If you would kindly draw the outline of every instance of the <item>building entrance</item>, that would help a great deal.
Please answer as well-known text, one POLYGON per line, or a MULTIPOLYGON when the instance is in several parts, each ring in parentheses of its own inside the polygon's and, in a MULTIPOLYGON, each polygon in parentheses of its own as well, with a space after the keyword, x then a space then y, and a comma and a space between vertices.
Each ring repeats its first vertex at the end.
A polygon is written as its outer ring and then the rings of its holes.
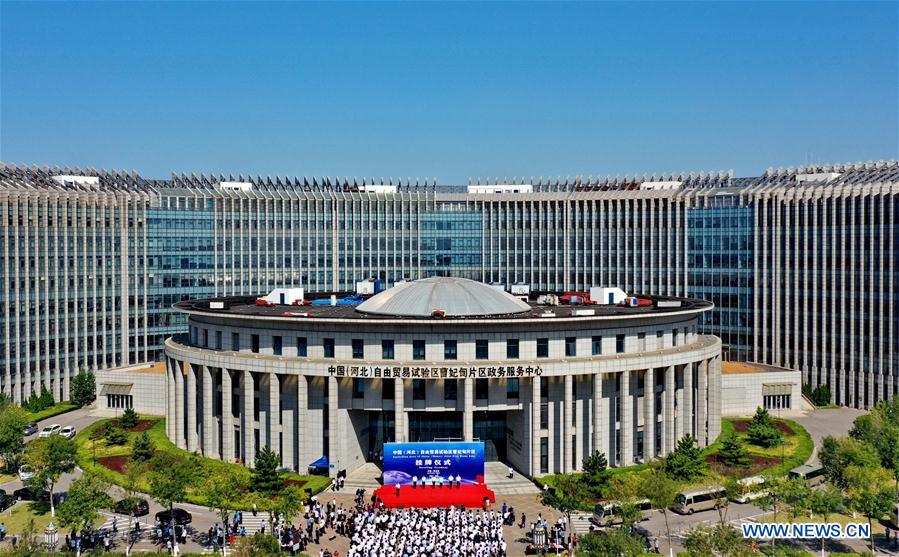
POLYGON ((474 414, 474 439, 484 442, 485 448, 485 461, 505 461, 506 457, 507 438, 508 436, 506 425, 506 414, 502 411, 476 411, 474 414))
POLYGON ((461 440, 463 435, 463 418, 461 412, 409 412, 409 442, 427 442, 439 440, 461 440))
POLYGON ((380 463, 383 456, 383 446, 385 442, 391 442, 395 441, 395 433, 394 426, 395 416, 393 411, 370 411, 368 414, 368 424, 367 433, 369 453, 366 461, 380 463))

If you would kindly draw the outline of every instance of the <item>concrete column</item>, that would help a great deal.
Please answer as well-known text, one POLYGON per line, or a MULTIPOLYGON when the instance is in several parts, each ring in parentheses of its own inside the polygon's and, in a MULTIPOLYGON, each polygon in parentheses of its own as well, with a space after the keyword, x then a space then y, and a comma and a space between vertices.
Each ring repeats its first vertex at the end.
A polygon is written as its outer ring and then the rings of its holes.
POLYGON ((166 394, 167 398, 166 411, 166 424, 167 436, 172 442, 176 441, 175 437, 176 431, 176 416, 175 371, 175 364, 172 358, 166 357, 166 394))
POLYGON ((599 404, 600 440, 600 449, 605 455, 610 465, 612 465, 616 462, 614 445, 616 426, 612 413, 612 408, 615 398, 615 385, 614 378, 610 378, 600 373, 601 391, 601 396, 599 404))
POLYGON ((297 468, 305 470, 305 466, 309 464, 311 461, 306 462, 311 451, 309 444, 310 438, 308 427, 309 427, 308 402, 308 379, 303 375, 297 376, 297 407, 296 430, 295 438, 297 443, 297 468))
POLYGON ((202 406, 203 410, 202 419, 202 430, 203 434, 202 443, 202 453, 205 457, 210 458, 218 456, 215 445, 214 436, 215 430, 213 414, 213 376, 211 368, 207 366, 202 366, 202 406))
POLYGON ((627 466, 633 463, 633 405, 631 384, 632 372, 629 370, 621 373, 620 387, 621 415, 619 418, 620 424, 620 440, 621 444, 620 453, 620 466, 627 466))
POLYGON ((541 378, 536 376, 531 378, 531 428, 530 432, 531 436, 531 476, 536 477, 540 472, 540 440, 542 435, 540 425, 541 403, 541 378))
POLYGON ((602 435, 603 427, 601 407, 603 394, 602 389, 602 384, 603 376, 600 372, 593 375, 593 399, 592 432, 592 451, 606 451, 602 442, 602 435))
POLYGON ((474 397, 474 378, 466 377, 463 384, 464 394, 463 419, 463 437, 465 441, 471 441, 474 439, 473 428, 474 397))
POLYGON ((290 378, 287 376, 280 376, 282 380, 282 390, 286 396, 285 403, 281 412, 282 450, 281 458, 283 467, 296 471, 298 467, 294 437, 295 437, 295 428, 294 424, 297 407, 293 407, 289 404, 290 398, 288 389, 293 379, 299 380, 303 377, 290 378))
MULTIPOLYGON (((682 436, 686 434, 696 437, 696 430, 695 426, 696 422, 694 415, 694 390, 693 373, 694 367, 697 367, 695 363, 690 363, 684 366, 683 373, 683 385, 682 406, 680 415, 681 425, 680 431, 682 436)), ((701 364, 698 369, 701 373, 701 364)), ((675 444, 679 438, 679 437, 675 439, 675 444)), ((676 445, 672 445, 672 451, 676 445)))
POLYGON ((696 398, 696 437, 700 447, 706 446, 707 442, 706 424, 707 420, 707 407, 708 393, 707 384, 708 386, 707 376, 709 365, 709 360, 704 360, 700 367, 698 377, 698 390, 696 398))
POLYGON ((335 476, 340 467, 342 439, 339 424, 338 402, 339 386, 337 378, 332 376, 328 378, 328 451, 329 463, 335 467, 329 469, 329 476, 335 476))
POLYGON ((720 365, 721 359, 720 355, 712 358, 709 372, 710 390, 708 413, 708 424, 709 422, 707 441, 708 444, 714 443, 721 431, 721 388, 720 365))
POLYGON ((403 379, 397 378, 394 381, 394 394, 395 416, 395 429, 394 436, 396 442, 405 442, 407 431, 405 409, 405 388, 403 379))
POLYGON ((573 390, 573 375, 564 375, 564 403, 562 415, 563 420, 562 435, 563 433, 562 443, 563 447, 562 470, 565 473, 573 471, 575 468, 573 460, 572 425, 572 420, 574 411, 573 390))
POLYGON ((675 375, 675 367, 673 365, 666 367, 664 382, 663 433, 663 445, 662 452, 666 454, 672 451, 675 446, 675 435, 674 426, 676 421, 675 410, 675 390, 676 386, 675 375))
POLYGON ((232 404, 233 390, 231 374, 228 369, 222 368, 221 372, 222 420, 222 459, 227 462, 234 462, 235 458, 234 449, 234 432, 233 411, 232 404))
POLYGON ((255 461, 255 430, 254 399, 254 383, 252 373, 248 370, 244 370, 242 378, 242 401, 243 407, 241 419, 241 434, 243 441, 243 461, 246 466, 251 467, 255 461))
POLYGON ((655 399, 655 369, 649 369, 644 372, 644 450, 643 457, 645 462, 655 458, 656 453, 655 448, 655 430, 656 422, 655 399))
POLYGON ((175 386, 175 443, 178 448, 186 449, 185 437, 184 406, 185 402, 184 383, 183 367, 180 361, 175 360, 174 380, 175 386))
POLYGON ((267 446, 272 450, 280 454, 282 451, 279 440, 280 436, 280 416, 281 412, 280 408, 281 404, 279 375, 272 373, 268 375, 269 390, 268 391, 268 410, 267 415, 268 421, 267 428, 268 432, 266 436, 267 446))
POLYGON ((187 370, 187 447, 188 451, 193 452, 198 451, 199 447, 199 441, 197 429, 197 384, 196 371, 193 364, 187 363, 187 370))

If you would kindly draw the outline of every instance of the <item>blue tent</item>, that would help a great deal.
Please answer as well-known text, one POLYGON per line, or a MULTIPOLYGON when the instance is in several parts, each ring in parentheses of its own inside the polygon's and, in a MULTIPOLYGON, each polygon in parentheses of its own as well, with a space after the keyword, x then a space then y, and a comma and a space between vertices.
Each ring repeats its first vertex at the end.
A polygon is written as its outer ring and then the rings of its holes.
POLYGON ((329 461, 327 456, 323 456, 309 465, 310 468, 329 468, 329 461))

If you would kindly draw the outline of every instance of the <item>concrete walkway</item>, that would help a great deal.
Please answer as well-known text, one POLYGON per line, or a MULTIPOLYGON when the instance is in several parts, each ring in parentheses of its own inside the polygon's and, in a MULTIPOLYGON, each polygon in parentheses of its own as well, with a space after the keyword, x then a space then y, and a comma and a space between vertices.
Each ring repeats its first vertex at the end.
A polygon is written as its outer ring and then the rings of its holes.
POLYGON ((813 464, 819 464, 818 451, 825 436, 847 436, 856 418, 867 413, 867 411, 846 407, 838 408, 823 408, 804 413, 792 419, 804 427, 809 433, 814 443, 814 448, 808 463, 813 464))

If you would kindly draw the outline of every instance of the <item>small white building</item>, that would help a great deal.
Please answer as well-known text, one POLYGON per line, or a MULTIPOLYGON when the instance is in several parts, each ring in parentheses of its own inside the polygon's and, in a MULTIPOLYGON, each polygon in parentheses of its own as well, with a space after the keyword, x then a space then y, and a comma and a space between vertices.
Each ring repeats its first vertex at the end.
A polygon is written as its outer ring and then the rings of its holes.
POLYGON ((741 417, 753 415, 758 407, 765 408, 774 414, 786 417, 798 415, 803 411, 810 409, 801 394, 801 371, 747 362, 721 362, 722 400, 722 416, 741 417))
POLYGON ((164 362, 154 362, 146 364, 95 371, 97 395, 97 412, 103 415, 110 416, 120 415, 126 408, 131 408, 141 415, 166 416, 166 375, 164 362))

